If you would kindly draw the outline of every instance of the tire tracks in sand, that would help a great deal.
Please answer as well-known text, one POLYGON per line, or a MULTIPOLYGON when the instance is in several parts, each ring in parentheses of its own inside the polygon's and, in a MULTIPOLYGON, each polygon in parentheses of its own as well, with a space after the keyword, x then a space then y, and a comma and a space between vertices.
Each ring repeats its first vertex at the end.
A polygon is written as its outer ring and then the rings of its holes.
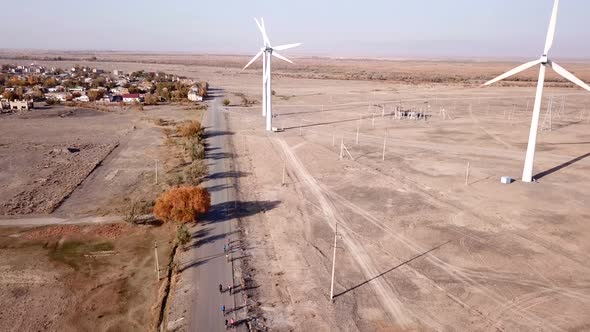
MULTIPOLYGON (((277 138, 277 141, 281 147, 287 160, 291 165, 297 176, 301 178, 318 202, 326 218, 327 223, 334 231, 337 223, 342 224, 347 224, 331 201, 327 199, 318 183, 315 179, 306 169, 285 141, 277 138)), ((379 278, 371 281, 370 284, 378 296, 380 302, 392 316, 395 322, 403 329, 408 329, 417 323, 402 307, 402 303, 398 300, 396 295, 391 286, 379 278)), ((346 236, 346 230, 340 230, 343 235, 342 240, 349 249, 353 257, 362 270, 365 277, 369 279, 381 273, 377 268, 376 265, 364 248, 352 236, 346 236)))
MULTIPOLYGON (((307 170, 286 142, 281 139, 276 139, 282 149, 286 158, 291 165, 296 174, 308 188, 319 203, 329 225, 334 230, 336 223, 344 224, 346 230, 350 227, 339 213, 334 203, 338 203, 349 209, 382 230, 388 233, 408 248, 417 253, 425 252, 424 248, 399 234, 366 211, 320 184, 315 179, 307 170)), ((382 304, 401 327, 407 328, 419 322, 437 330, 442 328, 437 323, 426 317, 418 317, 417 313, 409 312, 397 298, 397 294, 388 283, 381 279, 375 279, 371 283, 382 304)), ((485 286, 463 269, 450 264, 433 255, 429 254, 425 258, 429 263, 445 272, 455 280, 475 288, 502 307, 506 306, 507 299, 493 290, 485 286)), ((371 257, 358 242, 349 236, 343 236, 343 241, 364 273, 365 277, 372 278, 380 273, 371 257)), ((508 308, 523 319, 542 329, 547 326, 554 330, 562 330, 559 326, 530 312, 527 307, 521 307, 517 305, 508 308)), ((497 327, 500 322, 496 320, 491 322, 484 315, 484 319, 489 324, 497 327)), ((410 267, 414 271, 422 275, 422 273, 410 267)))

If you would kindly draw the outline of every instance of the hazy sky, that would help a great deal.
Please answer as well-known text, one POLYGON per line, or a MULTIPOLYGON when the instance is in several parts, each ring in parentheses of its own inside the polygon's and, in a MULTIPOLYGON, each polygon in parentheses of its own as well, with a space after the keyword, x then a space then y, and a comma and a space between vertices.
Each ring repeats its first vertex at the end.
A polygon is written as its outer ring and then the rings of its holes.
MULTIPOLYGON (((18 14, 1 15, 0 28, 3 33, 1 48, 100 50, 120 50, 254 54, 262 42, 252 16, 264 16, 272 44, 304 42, 305 46, 289 54, 345 56, 420 57, 537 57, 542 51, 553 0, 368 0, 362 1, 340 0, 210 0, 206 1, 192 0, 132 0, 118 1, 21 0, 4 2, 1 12, 18 14)), ((561 0, 553 56, 590 58, 590 0, 561 0)))

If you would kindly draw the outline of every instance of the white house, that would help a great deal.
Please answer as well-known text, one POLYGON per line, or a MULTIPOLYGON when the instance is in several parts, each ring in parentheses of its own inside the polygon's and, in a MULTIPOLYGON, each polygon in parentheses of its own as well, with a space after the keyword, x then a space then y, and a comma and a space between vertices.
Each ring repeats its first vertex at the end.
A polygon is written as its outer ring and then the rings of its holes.
POLYGON ((203 97, 198 94, 197 91, 194 90, 190 90, 188 94, 188 100, 196 102, 203 101, 203 97))
POLYGON ((62 92, 51 92, 46 94, 45 95, 46 99, 53 99, 61 102, 65 102, 67 99, 67 94, 62 92))
POLYGON ((65 88, 63 86, 59 85, 57 86, 48 88, 48 92, 54 93, 52 92, 61 92, 65 91, 65 88))
POLYGON ((84 92, 84 88, 79 86, 77 86, 67 89, 71 92, 82 92, 80 93, 84 92))
POLYGON ((141 99, 139 94, 124 94, 123 96, 122 94, 123 102, 126 103, 141 102, 141 99))
POLYGON ((24 100, 20 101, 21 100, 16 100, 14 101, 10 101, 10 106, 11 110, 17 110, 15 111, 22 110, 29 110, 35 107, 32 101, 28 101, 24 100))
POLYGON ((86 95, 82 95, 82 96, 75 98, 74 97, 74 101, 83 102, 88 102, 90 101, 88 96, 86 95))
POLYGON ((112 93, 115 94, 119 94, 121 95, 130 93, 128 92, 130 91, 126 88, 119 86, 112 89, 111 90, 112 93))

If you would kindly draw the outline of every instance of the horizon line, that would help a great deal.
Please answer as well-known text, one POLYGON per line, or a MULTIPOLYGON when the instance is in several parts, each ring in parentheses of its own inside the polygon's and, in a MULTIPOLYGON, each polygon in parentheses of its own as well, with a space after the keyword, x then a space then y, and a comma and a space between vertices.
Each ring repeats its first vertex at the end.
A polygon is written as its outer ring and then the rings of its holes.
MULTIPOLYGON (((534 57, 512 55, 492 56, 485 57, 483 56, 435 56, 413 55, 400 56, 368 55, 355 55, 320 53, 309 53, 297 52, 289 57, 302 59, 309 58, 314 58, 340 60, 362 60, 385 61, 415 61, 438 62, 459 62, 463 61, 476 62, 513 62, 533 59, 534 57)), ((52 53, 72 53, 76 54, 109 53, 115 53, 131 55, 135 54, 170 55, 218 56, 226 57, 230 56, 243 57, 250 57, 253 55, 245 52, 209 52, 187 51, 162 51, 148 50, 84 49, 67 48, 61 49, 27 48, 6 48, 0 47, 0 53, 19 52, 41 53, 45 52, 52 53)), ((590 56, 582 57, 573 57, 558 57, 566 61, 577 61, 586 62, 590 61, 590 56)))

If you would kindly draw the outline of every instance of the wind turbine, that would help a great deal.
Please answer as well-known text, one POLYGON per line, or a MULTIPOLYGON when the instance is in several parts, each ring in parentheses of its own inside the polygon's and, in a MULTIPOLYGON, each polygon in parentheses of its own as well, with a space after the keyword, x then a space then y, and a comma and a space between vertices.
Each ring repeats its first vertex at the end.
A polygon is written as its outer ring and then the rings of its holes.
POLYGON ((266 32, 264 22, 264 18, 258 21, 255 17, 254 19, 262 35, 264 44, 261 49, 243 69, 243 70, 247 68, 261 56, 263 57, 263 83, 262 106, 262 117, 266 116, 266 131, 272 131, 272 100, 271 77, 271 68, 272 56, 276 57, 286 62, 293 63, 292 61, 276 52, 293 48, 301 45, 301 43, 290 44, 272 47, 266 32))
POLYGON ((542 98, 546 69, 547 66, 551 67, 555 72, 570 81, 588 91, 590 91, 590 87, 558 64, 549 59, 548 54, 552 46, 554 38, 556 26, 556 21, 558 12, 559 0, 555 0, 546 40, 545 48, 543 54, 540 59, 526 63, 511 70, 484 84, 483 86, 487 86, 521 72, 539 64, 541 65, 540 70, 531 124, 529 138, 522 179, 523 182, 533 182, 533 168, 536 146, 537 134, 541 108, 542 98))

